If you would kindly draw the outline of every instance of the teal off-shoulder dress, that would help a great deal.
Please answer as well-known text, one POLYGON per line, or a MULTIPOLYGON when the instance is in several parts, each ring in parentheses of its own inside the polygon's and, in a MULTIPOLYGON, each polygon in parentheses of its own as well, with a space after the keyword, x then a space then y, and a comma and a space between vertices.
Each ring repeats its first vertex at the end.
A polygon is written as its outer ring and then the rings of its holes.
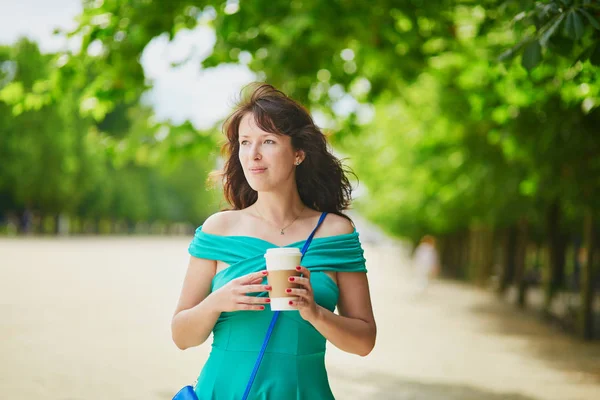
MULTIPOLYGON (((329 385, 325 362, 326 339, 296 311, 282 311, 273 332, 248 398, 255 400, 329 400, 334 398, 329 385)), ((238 400, 242 398, 274 312, 266 305, 265 311, 239 311, 222 313, 214 326, 212 350, 199 376, 195 390, 200 400, 238 400)), ((324 308, 334 312, 339 296, 338 286, 324 271, 349 272, 367 272, 358 232, 314 238, 300 264, 310 270, 315 301, 324 308)), ((193 257, 223 261, 231 266, 216 274, 212 281, 211 291, 215 291, 233 279, 247 274, 265 269, 264 254, 268 248, 280 247, 262 239, 248 236, 222 236, 205 233, 200 225, 189 247, 189 252, 193 257)), ((306 241, 299 241, 282 247, 302 248, 306 241)), ((265 292, 253 295, 265 297, 269 294, 265 292)))

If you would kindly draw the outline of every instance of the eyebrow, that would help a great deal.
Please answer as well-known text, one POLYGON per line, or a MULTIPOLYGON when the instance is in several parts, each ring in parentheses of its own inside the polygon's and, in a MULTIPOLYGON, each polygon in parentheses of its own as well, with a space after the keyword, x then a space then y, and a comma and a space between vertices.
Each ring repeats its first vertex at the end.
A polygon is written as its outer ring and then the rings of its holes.
MULTIPOLYGON (((261 135, 258 137, 263 137, 272 135, 273 136, 278 136, 274 133, 269 133, 261 135)), ((241 137, 247 138, 251 136, 246 135, 241 135, 238 137, 243 138, 241 137)))

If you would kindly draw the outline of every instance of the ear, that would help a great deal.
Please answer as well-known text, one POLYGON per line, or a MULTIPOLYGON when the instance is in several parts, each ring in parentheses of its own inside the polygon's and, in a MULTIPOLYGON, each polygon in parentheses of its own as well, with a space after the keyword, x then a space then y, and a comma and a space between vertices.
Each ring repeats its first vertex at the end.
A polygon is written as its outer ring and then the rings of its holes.
POLYGON ((294 162, 297 163, 302 163, 304 160, 306 155, 304 151, 303 150, 299 150, 297 151, 296 152, 294 162))

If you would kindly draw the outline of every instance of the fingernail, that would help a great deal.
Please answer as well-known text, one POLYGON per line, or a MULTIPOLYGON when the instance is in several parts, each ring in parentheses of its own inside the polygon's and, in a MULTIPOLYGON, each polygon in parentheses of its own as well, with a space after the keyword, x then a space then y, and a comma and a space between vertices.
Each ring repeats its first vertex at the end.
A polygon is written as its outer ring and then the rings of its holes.
POLYGON ((266 286, 266 290, 272 290, 272 287, 270 286, 266 286))
POLYGON ((262 271, 262 275, 267 275, 267 271, 262 271))
POLYGON ((294 277, 290 277, 289 280, 289 281, 293 281, 292 282, 296 279, 294 277))
POLYGON ((289 305, 293 305, 293 301, 289 301, 289 305))
POLYGON ((265 299, 266 303, 270 303, 270 299, 266 299, 266 301, 265 299))
POLYGON ((297 265, 296 270, 300 271, 302 269, 300 268, 302 267, 298 266, 297 265))
POLYGON ((291 293, 292 291, 292 290, 288 288, 287 290, 286 288, 286 292, 288 293, 291 293))
POLYGON ((266 308, 264 306, 260 306, 260 309, 263 310, 266 308))

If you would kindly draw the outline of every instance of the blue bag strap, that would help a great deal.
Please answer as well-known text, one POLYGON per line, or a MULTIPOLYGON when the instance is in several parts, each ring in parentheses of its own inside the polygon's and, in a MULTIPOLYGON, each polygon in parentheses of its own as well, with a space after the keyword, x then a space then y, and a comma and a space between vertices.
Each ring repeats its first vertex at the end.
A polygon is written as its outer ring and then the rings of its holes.
POLYGON ((327 212, 323 212, 321 215, 319 220, 316 226, 311 233, 305 243, 301 251, 302 257, 303 257, 311 243, 316 232, 319 227, 325 218, 327 214, 327 212))
MULTIPOLYGON (((268 344, 270 338, 280 313, 280 311, 275 311, 267 331, 265 338, 258 356, 253 370, 246 388, 243 396, 242 400, 247 400, 249 394, 254 380, 258 371, 261 362, 268 344)), ((305 243, 301 251, 301 259, 302 259, 309 247, 317 230, 325 218, 328 212, 323 212, 316 226, 311 233, 305 243)))

